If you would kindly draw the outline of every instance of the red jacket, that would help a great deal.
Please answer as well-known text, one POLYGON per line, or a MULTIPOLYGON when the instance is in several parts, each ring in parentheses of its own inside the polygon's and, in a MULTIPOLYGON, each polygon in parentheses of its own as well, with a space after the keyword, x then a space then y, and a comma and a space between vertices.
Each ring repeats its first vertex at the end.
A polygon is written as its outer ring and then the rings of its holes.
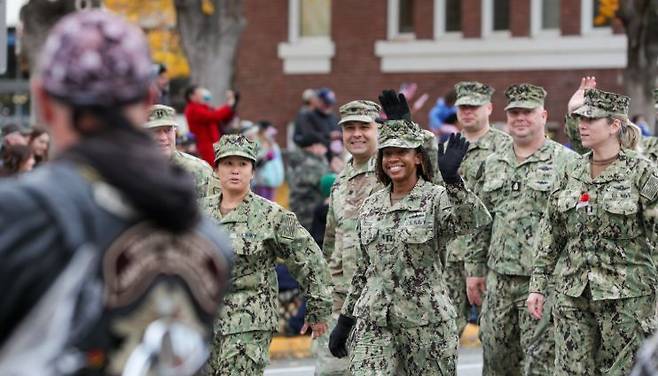
POLYGON ((231 106, 222 106, 215 109, 203 103, 188 102, 185 108, 184 112, 188 125, 189 129, 196 137, 197 146, 200 157, 214 167, 214 157, 213 144, 219 140, 220 135, 218 127, 220 122, 228 121, 235 115, 231 106))

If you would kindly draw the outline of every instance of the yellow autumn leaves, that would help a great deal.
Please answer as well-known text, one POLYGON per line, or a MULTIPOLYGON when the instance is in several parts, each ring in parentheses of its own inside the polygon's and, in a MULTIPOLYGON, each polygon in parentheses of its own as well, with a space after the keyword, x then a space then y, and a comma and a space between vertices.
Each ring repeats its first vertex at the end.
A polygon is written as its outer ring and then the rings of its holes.
MULTIPOLYGON (((595 9, 595 14, 593 22, 595 26, 602 26, 609 25, 611 21, 615 18, 617 11, 619 7, 619 0, 598 0, 598 9, 595 9)), ((597 2, 594 2, 596 6, 597 2)))

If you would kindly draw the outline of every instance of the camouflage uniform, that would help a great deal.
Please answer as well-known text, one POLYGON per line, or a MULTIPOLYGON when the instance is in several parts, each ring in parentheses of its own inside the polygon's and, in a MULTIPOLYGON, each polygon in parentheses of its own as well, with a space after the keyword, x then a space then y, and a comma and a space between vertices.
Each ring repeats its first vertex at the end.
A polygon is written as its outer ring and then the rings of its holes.
MULTIPOLYGON (((381 189, 382 185, 378 182, 375 173, 376 154, 368 162, 360 166, 355 165, 354 160, 348 161, 345 167, 337 177, 332 187, 328 212, 325 235, 323 243, 323 251, 328 262, 334 288, 333 293, 333 313, 329 331, 333 330, 350 285, 356 266, 356 262, 359 250, 359 242, 357 230, 358 213, 362 203, 375 191, 381 189)), ((314 354, 317 358, 316 367, 316 375, 348 375, 348 358, 339 359, 330 354, 328 347, 328 336, 322 336, 314 344, 314 354)), ((340 107, 341 120, 338 125, 351 121, 370 123, 374 122, 381 110, 380 106, 373 102, 361 100, 352 102, 340 107)))
POLYGON ((302 149, 298 149, 289 154, 286 176, 288 180, 289 188, 289 206, 291 211, 295 213, 299 221, 305 229, 309 230, 312 224, 314 208, 323 201, 319 183, 322 176, 329 172, 329 166, 325 157, 313 154, 302 149))
MULTIPOLYGON (((490 211, 493 218, 492 224, 472 238, 473 243, 466 257, 466 272, 469 277, 487 277, 486 290, 480 317, 480 338, 483 345, 484 362, 483 375, 551 375, 554 355, 550 314, 545 315, 544 320, 538 321, 532 318, 525 307, 533 259, 533 239, 550 193, 556 186, 561 166, 577 155, 556 142, 546 139, 542 147, 522 162, 518 162, 512 143, 508 143, 487 158, 478 176, 476 192, 490 211)), ((505 92, 509 102, 507 108, 535 108, 543 105, 545 90, 532 85, 514 85, 505 92)))
MULTIPOLYGON (((219 209, 222 195, 209 196, 204 201, 207 212, 220 223, 230 235, 235 251, 234 270, 231 281, 232 289, 224 299, 224 306, 215 322, 215 340, 210 363, 212 375, 251 375, 262 374, 268 362, 268 350, 272 334, 277 328, 277 303, 278 285, 274 266, 277 259, 283 260, 301 285, 307 300, 306 321, 310 323, 325 322, 329 317, 331 306, 330 275, 320 250, 310 235, 299 223, 294 214, 267 200, 249 192, 242 203, 223 217, 219 209)), ((224 135, 219 143, 216 152, 216 160, 231 155, 241 156, 254 160, 256 155, 256 144, 239 135, 224 135)))
MULTIPOLYGON (((467 236, 460 236, 448 244, 447 251, 447 261, 445 269, 445 276, 450 297, 457 312, 457 323, 458 333, 462 332, 468 321, 471 306, 466 295, 466 273, 464 267, 464 256, 467 250, 467 236)), ((467 188, 472 189, 480 166, 488 156, 510 141, 510 136, 496 129, 492 128, 476 141, 471 142, 467 153, 460 167, 459 172, 464 181, 467 188)), ((489 104, 494 90, 487 85, 477 82, 460 82, 454 86, 458 97, 454 105, 481 106, 489 104)))
MULTIPOLYGON (((648 137, 644 138, 642 142, 643 154, 644 155, 655 163, 658 163, 658 137, 654 136, 652 137, 648 137)), ((654 101, 657 114, 658 112, 658 87, 654 91, 654 101)), ((658 120, 656 120, 657 125, 658 124, 658 120)))
MULTIPOLYGON (((359 244, 360 250, 356 268, 341 314, 358 318, 350 353, 350 370, 353 375, 398 375, 413 374, 454 375, 458 337, 455 322, 455 312, 447 293, 443 273, 444 254, 440 253, 455 234, 460 234, 487 224, 491 220, 482 203, 460 183, 441 187, 419 179, 413 190, 400 200, 391 205, 389 186, 375 193, 366 199, 360 211, 358 222, 359 244)), ((387 122, 380 128, 379 148, 393 147, 414 148, 422 144, 423 136, 417 124, 401 120, 387 122)))
MULTIPOLYGON (((176 150, 172 154, 171 161, 189 173, 194 178, 196 189, 197 199, 201 200, 209 194, 215 194, 211 191, 212 187, 219 186, 218 179, 215 175, 211 167, 204 161, 191 155, 176 150)), ((175 117, 175 110, 171 107, 164 105, 156 104, 151 108, 147 122, 143 125, 146 129, 162 127, 178 127, 175 117)))
MULTIPOLYGON (((550 197, 545 218, 541 222, 538 238, 537 251, 529 291, 546 294, 549 278, 555 278, 557 296, 553 310, 556 334, 556 375, 627 375, 631 370, 633 358, 641 343, 654 329, 656 271, 649 242, 655 242, 658 211, 658 167, 635 152, 622 149, 617 160, 595 178, 591 177, 591 154, 587 154, 569 163, 559 187, 550 197)), ((573 112, 577 115, 598 118, 614 115, 625 117, 628 109, 629 98, 593 89, 585 92, 585 105, 573 112)))

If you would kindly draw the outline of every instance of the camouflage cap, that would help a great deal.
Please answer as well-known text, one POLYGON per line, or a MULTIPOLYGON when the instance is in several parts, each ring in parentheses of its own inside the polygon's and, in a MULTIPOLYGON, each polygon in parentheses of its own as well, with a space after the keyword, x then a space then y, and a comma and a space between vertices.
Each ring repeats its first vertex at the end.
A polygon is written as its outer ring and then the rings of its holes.
POLYGON ((344 123, 353 121, 367 123, 374 122, 378 117, 382 109, 380 105, 374 102, 366 100, 355 100, 341 106, 339 110, 341 118, 338 124, 341 125, 344 123))
POLYGON ((544 101, 547 93, 542 87, 527 83, 520 84, 511 85, 505 92, 508 103, 504 110, 514 108, 533 109, 544 105, 544 101))
POLYGON ((491 102, 491 98, 495 90, 488 85, 474 81, 463 81, 454 85, 457 97, 455 104, 455 106, 467 105, 470 106, 481 106, 491 102))
POLYGON ((630 102, 630 98, 626 96, 614 93, 607 92, 596 89, 586 89, 584 95, 585 100, 583 105, 573 111, 573 115, 589 118, 600 118, 612 116, 627 118, 630 102))
POLYGON ((396 147, 410 149, 414 149, 423 145, 425 139, 422 130, 418 124, 407 120, 389 120, 379 127, 378 145, 378 149, 382 149, 388 147, 396 147))
POLYGON ((176 111, 171 107, 165 105, 157 104, 151 107, 147 122, 143 126, 148 129, 153 128, 167 126, 172 126, 177 127, 178 125, 175 119, 176 111))
POLYGON ((246 158, 256 162, 258 153, 258 143, 250 140, 244 136, 239 134, 228 134, 221 137, 219 141, 213 145, 214 149, 215 159, 214 158, 215 163, 221 159, 230 156, 237 156, 246 158))

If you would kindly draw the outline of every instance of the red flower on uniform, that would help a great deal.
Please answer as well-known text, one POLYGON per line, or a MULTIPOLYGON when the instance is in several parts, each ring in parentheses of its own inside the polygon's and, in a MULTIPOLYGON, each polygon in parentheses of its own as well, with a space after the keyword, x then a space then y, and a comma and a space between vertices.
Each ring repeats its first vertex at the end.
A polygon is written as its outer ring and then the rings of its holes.
POLYGON ((588 202, 590 199, 589 193, 585 192, 580 196, 579 202, 584 203, 588 202))

